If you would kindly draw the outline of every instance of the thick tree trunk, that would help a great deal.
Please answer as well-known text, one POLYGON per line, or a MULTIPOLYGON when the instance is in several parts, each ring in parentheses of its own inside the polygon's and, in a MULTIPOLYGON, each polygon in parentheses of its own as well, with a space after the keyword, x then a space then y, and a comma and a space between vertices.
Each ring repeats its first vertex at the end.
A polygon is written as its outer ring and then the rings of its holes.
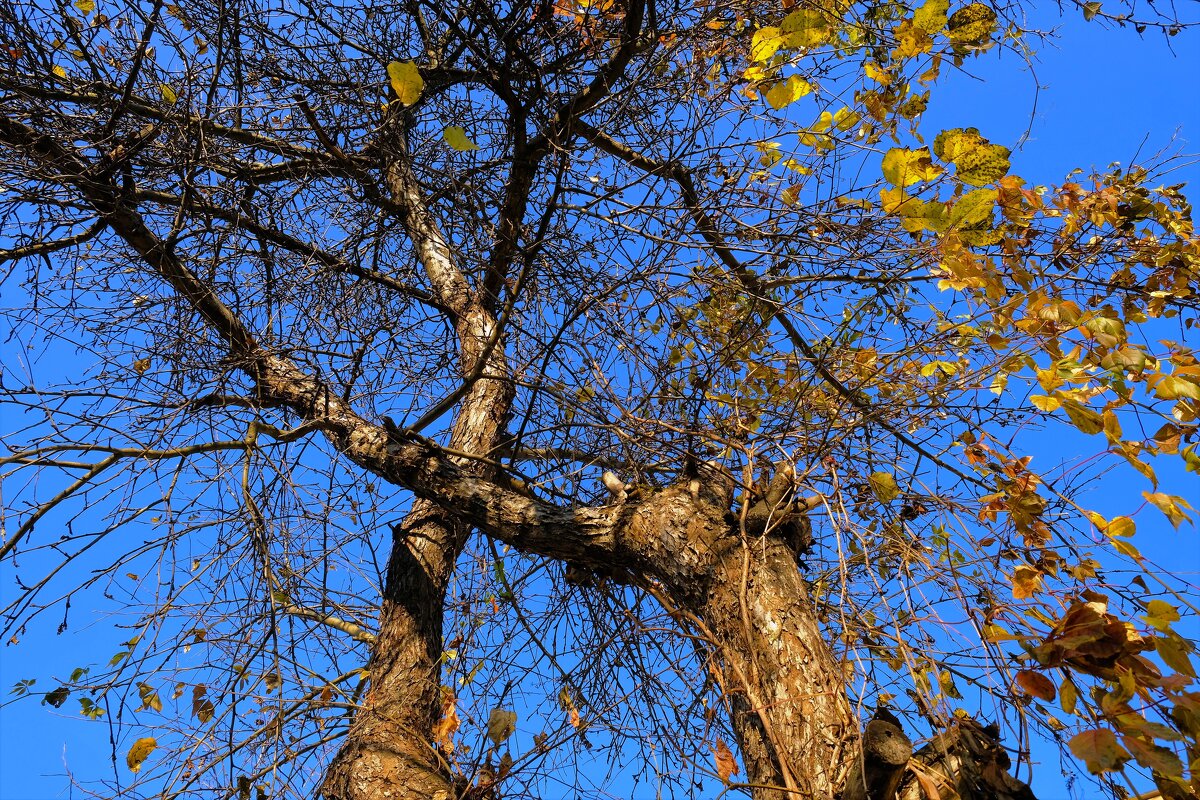
POLYGON ((832 798, 841 789, 849 765, 857 755, 859 722, 846 696, 846 675, 824 639, 793 553, 775 536, 743 542, 732 530, 715 553, 717 560, 708 590, 696 612, 709 629, 721 662, 719 666, 750 783, 755 785, 754 798, 832 798))
POLYGON ((405 800, 454 797, 449 776, 431 745, 431 732, 439 714, 443 608, 447 583, 458 548, 452 544, 463 536, 445 521, 444 514, 425 501, 419 501, 396 531, 388 567, 379 631, 368 667, 371 685, 343 746, 327 772, 321 793, 328 800, 365 800, 372 797, 405 800))

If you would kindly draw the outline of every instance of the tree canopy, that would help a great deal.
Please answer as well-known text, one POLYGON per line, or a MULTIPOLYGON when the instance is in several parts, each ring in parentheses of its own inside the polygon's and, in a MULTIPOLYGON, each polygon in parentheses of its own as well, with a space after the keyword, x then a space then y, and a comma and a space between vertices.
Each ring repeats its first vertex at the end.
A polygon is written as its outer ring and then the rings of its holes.
MULTIPOLYGON (((34 0, 0 9, 0 243, 8 356, 3 366, 4 632, 10 659, 33 626, 69 628, 95 603, 114 609, 113 650, 31 665, 8 697, 110 722, 115 770, 72 778, 97 796, 401 798, 612 796, 1030 800, 1031 740, 1053 741, 1110 796, 1154 785, 1169 799, 1200 794, 1200 693, 1195 682, 1195 580, 1141 555, 1138 527, 1194 525, 1193 500, 1174 487, 1199 472, 1200 361, 1188 342, 1200 316, 1200 240, 1170 156, 1069 177, 1014 175, 1012 150, 961 112, 961 127, 935 129, 923 122, 948 78, 1004 53, 1019 64, 1045 42, 1018 4, 829 0, 636 0, 434 1, 34 0), (1039 458, 1054 430, 1071 432, 1085 460, 1039 458), (1124 512, 1096 510, 1096 486, 1120 480, 1124 512)), ((1191 40, 1190 21, 1165 8, 1086 2, 1062 10, 1151 39, 1191 40)))

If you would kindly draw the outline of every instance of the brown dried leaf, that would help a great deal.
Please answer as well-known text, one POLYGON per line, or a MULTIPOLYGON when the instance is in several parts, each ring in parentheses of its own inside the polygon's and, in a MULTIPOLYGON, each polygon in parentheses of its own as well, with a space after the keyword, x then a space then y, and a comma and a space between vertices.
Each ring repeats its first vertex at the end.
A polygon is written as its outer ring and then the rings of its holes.
POLYGON ((723 782, 728 783, 731 777, 739 774, 739 768, 735 758, 730 750, 723 740, 718 739, 713 749, 714 760, 718 776, 723 782))
POLYGON ((461 723, 456 712, 456 705, 457 699, 450 687, 442 686, 441 691, 442 695, 441 716, 433 728, 433 738, 444 753, 452 753, 454 749, 453 736, 460 727, 461 723))
POLYGON ((1028 670, 1019 670, 1016 675, 1016 683, 1028 694, 1048 702, 1053 701, 1056 696, 1056 687, 1047 677, 1039 672, 1028 670))

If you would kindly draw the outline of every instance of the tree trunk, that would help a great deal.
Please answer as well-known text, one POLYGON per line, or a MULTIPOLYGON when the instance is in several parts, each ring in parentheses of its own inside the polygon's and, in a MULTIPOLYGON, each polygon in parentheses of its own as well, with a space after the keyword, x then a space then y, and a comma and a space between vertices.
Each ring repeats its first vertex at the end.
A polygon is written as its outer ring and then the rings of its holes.
MULTIPOLYGON (((339 752, 328 770, 321 791, 326 800, 399 800, 454 797, 452 777, 445 761, 433 747, 433 729, 440 714, 443 617, 446 589, 472 526, 444 506, 420 498, 394 533, 381 609, 380 627, 368 665, 370 688, 339 752)), ((474 293, 455 264, 445 240, 425 205, 404 152, 399 148, 399 157, 388 170, 388 183, 421 260, 442 304, 451 311, 460 348, 459 369, 464 381, 449 445, 457 452, 488 456, 500 442, 513 394, 498 325, 485 300, 474 293)), ((458 456, 452 460, 464 475, 490 480, 495 470, 486 462, 458 456)))
POLYGON ((754 798, 833 798, 846 778, 846 765, 856 757, 859 723, 845 692, 846 675, 825 641, 794 555, 780 539, 770 536, 744 542, 732 530, 716 553, 717 561, 708 590, 696 612, 711 632, 720 661, 719 669, 750 782, 756 786, 754 798))
POLYGON ((418 500, 402 524, 396 529, 388 566, 379 630, 368 666, 370 687, 342 748, 328 769, 321 792, 327 800, 364 800, 368 798, 421 799, 454 797, 449 775, 430 744, 439 712, 443 608, 447 583, 458 549, 452 543, 464 537, 428 502, 418 500))

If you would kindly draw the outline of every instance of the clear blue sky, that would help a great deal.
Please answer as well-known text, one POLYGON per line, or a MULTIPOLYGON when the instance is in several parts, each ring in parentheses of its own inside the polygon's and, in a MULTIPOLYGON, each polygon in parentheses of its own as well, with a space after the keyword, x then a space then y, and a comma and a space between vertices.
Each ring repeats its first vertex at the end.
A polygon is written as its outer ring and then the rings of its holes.
MULTIPOLYGON (((1200 104, 1196 99, 1196 76, 1200 75, 1200 32, 1187 31, 1171 40, 1173 54, 1160 35, 1149 32, 1141 41, 1132 30, 1107 30, 1096 24, 1088 25, 1074 12, 1061 22, 1064 35, 1058 48, 1043 48, 1035 76, 1013 57, 976 59, 967 65, 982 81, 959 75, 937 93, 926 119, 926 129, 976 126, 994 143, 1016 144, 1029 127, 1030 134, 1014 157, 1013 171, 1041 183, 1059 182, 1071 168, 1103 168, 1115 160, 1125 165, 1165 148, 1171 152, 1200 153, 1200 104)), ((31 800, 70 796, 65 775, 68 768, 81 775, 103 772, 108 766, 108 723, 82 721, 73 702, 56 711, 32 701, 5 704, 0 712, 0 799, 31 800)), ((48 620, 24 633, 19 647, 0 647, 0 684, 7 702, 9 688, 19 679, 37 676, 40 692, 53 688, 48 670, 67 670, 76 663, 107 659, 119 638, 105 621, 90 627, 86 619, 101 609, 83 607, 82 597, 72 611, 72 627, 59 637, 48 620)), ((1144 553, 1182 571, 1200 573, 1200 540, 1194 528, 1174 532, 1165 521, 1142 514, 1138 545, 1144 553)), ((1142 485, 1117 477, 1097 497, 1097 509, 1126 514, 1137 506, 1142 485)), ((1056 754, 1039 751, 1047 762, 1033 784, 1041 800, 1059 800, 1070 796, 1058 772, 1056 754)), ((1070 448, 1098 446, 1078 439, 1046 440, 1041 458, 1050 461, 1075 452, 1070 448)), ((1193 197, 1200 198, 1200 169, 1194 160, 1185 162, 1170 182, 1189 181, 1193 197)), ((1176 474, 1167 490, 1200 500, 1198 476, 1176 474)), ((11 572, 6 564, 0 578, 5 603, 12 597, 11 572)), ((1040 20, 1044 27, 1059 24, 1056 15, 1040 20)), ((15 420, 2 420, 4 430, 15 426, 15 420)), ((1195 626, 1186 633, 1200 638, 1195 626)), ((0 353, 7 361, 17 353, 0 353)))

